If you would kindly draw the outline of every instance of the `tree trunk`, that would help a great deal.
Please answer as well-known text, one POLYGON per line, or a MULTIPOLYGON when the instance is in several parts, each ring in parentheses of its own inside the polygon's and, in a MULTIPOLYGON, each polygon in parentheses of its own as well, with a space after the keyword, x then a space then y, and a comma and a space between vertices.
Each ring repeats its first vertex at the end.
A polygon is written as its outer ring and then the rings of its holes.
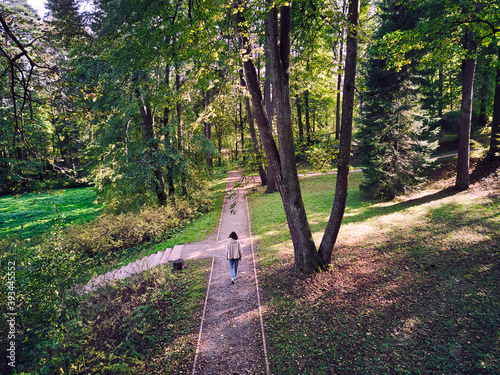
MULTIPOLYGON (((245 106, 247 114, 248 120, 253 146, 254 151, 256 155, 256 159, 258 163, 259 175, 260 175, 261 183, 264 187, 268 183, 267 179, 267 175, 262 162, 260 145, 259 144, 255 128, 254 120, 251 105, 250 100, 247 95, 245 98, 245 106)), ((240 72, 240 84, 242 87, 246 87, 246 83, 243 77, 243 69, 240 72)))
POLYGON ((466 34, 467 57, 462 61, 462 98, 460 114, 459 137, 457 169, 457 174, 455 188, 458 190, 466 190, 469 186, 469 169, 470 147, 470 139, 472 112, 473 88, 473 84, 475 72, 476 62, 477 43, 475 42, 473 33, 469 31, 466 34))
MULTIPOLYGON (((210 120, 205 120, 204 123, 204 134, 206 138, 210 141, 212 140, 212 131, 211 124, 210 120)), ((206 162, 207 166, 211 169, 213 168, 213 160, 212 156, 211 151, 206 151, 206 162)), ((210 90, 207 90, 207 92, 205 92, 205 111, 208 111, 208 108, 210 104, 210 90)))
MULTIPOLYGON (((341 96, 340 92, 342 85, 342 73, 340 72, 343 60, 343 37, 344 35, 342 31, 340 36, 339 65, 339 72, 337 78, 337 92, 336 99, 337 97, 336 110, 336 118, 335 135, 335 139, 338 140, 340 136, 340 129, 341 123, 340 125, 341 111, 341 96)), ((345 0, 344 2, 344 9, 345 7, 345 0)))
MULTIPOLYGON (((500 65, 497 65, 497 69, 495 85, 495 94, 493 108, 493 119, 491 125, 491 129, 490 146, 488 156, 491 159, 500 159, 500 65)), ((500 47, 499 52, 498 61, 500 61, 500 47)))
MULTIPOLYGON (((183 146, 182 142, 183 130, 182 107, 181 101, 179 100, 176 105, 177 119, 177 148, 181 153, 183 146)), ((180 173, 181 177, 181 193, 184 197, 188 195, 185 169, 183 166, 180 173)), ((177 66, 176 69, 176 89, 178 94, 182 85, 180 77, 180 73, 177 66)))
MULTIPOLYGON (((267 47, 265 53, 266 57, 265 72, 266 77, 264 85, 264 94, 265 108, 268 115, 269 125, 272 134, 274 111, 274 104, 271 95, 271 81, 269 77, 270 72, 269 59, 269 52, 267 47)), ((278 188, 276 185, 276 179, 273 171, 268 161, 268 168, 267 172, 268 180, 267 188, 265 192, 267 194, 272 194, 278 192, 278 188)), ((266 24, 266 35, 268 32, 266 24)))
POLYGON ((307 144, 310 145, 311 141, 310 134, 311 130, 310 129, 310 115, 309 96, 309 90, 305 90, 305 116, 306 132, 306 136, 307 144))
MULTIPOLYGON (((166 179, 168 186, 168 195, 172 198, 175 193, 174 176, 173 167, 174 169, 174 159, 172 156, 173 151, 172 146, 170 127, 169 120, 170 122, 170 113, 169 102, 165 105, 163 117, 164 139, 165 153, 168 161, 168 165, 166 169, 166 179)), ((165 83, 168 89, 170 82, 170 66, 167 64, 165 72, 165 83)))
POLYGON ((445 100, 444 95, 444 84, 443 69, 441 65, 440 66, 438 72, 439 97, 438 100, 438 118, 442 118, 443 114, 444 100, 445 100))
POLYGON ((219 160, 219 166, 222 166, 222 131, 218 131, 217 134, 218 134, 217 138, 218 142, 219 160))
POLYGON ((279 158, 274 164, 278 166, 275 170, 275 175, 280 192, 294 248, 295 260, 295 269, 305 273, 312 273, 322 265, 313 240, 302 199, 295 161, 292 125, 292 116, 290 94, 289 67, 291 27, 291 6, 281 6, 280 28, 278 28, 278 13, 277 8, 273 6, 266 15, 266 22, 269 32, 267 43, 269 50, 270 74, 276 111, 278 140, 279 146, 279 158))
POLYGON ((298 120, 299 136, 299 140, 302 145, 304 137, 303 127, 302 116, 302 112, 299 95, 297 93, 296 98, 297 116, 298 120))
MULTIPOLYGON (((246 49, 247 58, 244 59, 244 70, 248 89, 251 95, 254 113, 268 161, 276 180, 282 199, 294 247, 295 257, 295 269, 305 273, 312 273, 322 265, 314 244, 300 193, 299 183, 294 160, 292 131, 291 124, 291 106, 289 92, 289 65, 291 14, 289 7, 281 7, 281 41, 278 41, 279 34, 278 30, 277 9, 273 6, 267 14, 266 21, 269 32, 268 41, 274 102, 276 106, 278 133, 280 148, 279 152, 274 141, 260 86, 256 69, 250 56, 251 49, 248 45, 245 30, 240 29, 238 33, 246 49)), ((244 18, 241 12, 235 12, 235 17, 237 28, 244 28, 244 18)))
MULTIPOLYGON (((488 110, 486 108, 488 99, 486 94, 482 95, 481 96, 480 103, 480 107, 478 119, 478 124, 481 128, 485 127, 488 121, 487 115, 486 111, 488 110)), ((482 87, 482 93, 487 93, 488 87, 487 83, 485 80, 482 87)))
POLYGON ((242 104, 240 100, 239 102, 239 123, 240 137, 241 149, 243 157, 242 159, 244 163, 246 159, 245 148, 245 138, 243 120, 243 114, 242 104))
MULTIPOLYGON (((176 104, 177 126, 177 146, 178 150, 182 150, 182 130, 183 126, 182 113, 182 104, 180 100, 178 100, 176 104)), ((180 74, 178 70, 178 67, 176 65, 176 90, 178 94, 179 94, 182 84, 181 86, 180 74)))
POLYGON ((154 165, 155 152, 158 152, 158 144, 156 141, 154 133, 154 126, 153 117, 149 106, 145 101, 139 89, 135 88, 136 97, 139 102, 140 111, 142 122, 142 135, 143 141, 148 150, 148 154, 151 162, 153 171, 156 178, 156 188, 155 188, 158 201, 160 205, 165 205, 167 200, 167 196, 164 176, 160 167, 154 165))
MULTIPOLYGON (((245 47, 244 70, 248 88, 251 95, 255 117, 261 136, 263 145, 270 165, 276 178, 283 204, 294 248, 295 258, 295 268, 304 273, 311 273, 324 265, 315 246, 307 219, 301 195, 295 162, 291 114, 289 73, 291 11, 289 6, 281 6, 281 36, 278 30, 278 17, 277 10, 273 5, 266 16, 266 22, 269 32, 267 39, 274 101, 276 106, 279 151, 274 141, 260 86, 256 69, 251 58, 251 50, 247 40, 243 14, 237 10, 234 15, 239 35, 245 47)), ((332 209, 334 219, 340 223, 344 209, 347 192, 347 179, 349 170, 350 140, 352 125, 353 100, 356 50, 357 44, 355 27, 350 32, 351 39, 348 44, 349 63, 354 55, 354 63, 350 64, 354 71, 346 75, 344 93, 342 131, 346 134, 345 141, 341 141, 342 153, 342 159, 339 165, 339 198, 335 198, 337 202, 332 209)), ((354 0, 349 7, 352 25, 357 26, 359 11, 359 0, 354 0)), ((333 252, 333 242, 326 240, 323 252, 333 252)))
POLYGON ((246 109, 248 117, 250 131, 254 147, 254 151, 257 156, 259 173, 262 186, 267 186, 268 182, 267 174, 261 159, 261 152, 255 128, 253 115, 250 100, 247 96, 245 100, 246 109))
POLYGON ((359 21, 359 0, 353 0, 349 2, 349 28, 346 47, 346 57, 342 109, 342 113, 339 156, 338 161, 338 171, 334 201, 331 213, 319 250, 319 254, 324 265, 330 264, 332 255, 345 210, 348 190, 348 182, 352 132, 352 126, 354 102, 355 82, 357 55, 357 28, 359 21))

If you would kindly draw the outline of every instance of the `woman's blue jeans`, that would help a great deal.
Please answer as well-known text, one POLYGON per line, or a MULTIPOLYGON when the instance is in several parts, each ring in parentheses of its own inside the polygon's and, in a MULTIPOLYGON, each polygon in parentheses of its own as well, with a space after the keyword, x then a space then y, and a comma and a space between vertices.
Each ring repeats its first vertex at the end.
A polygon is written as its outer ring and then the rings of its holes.
POLYGON ((239 259, 229 259, 228 258, 231 277, 232 278, 236 278, 237 276, 237 271, 238 267, 239 259))

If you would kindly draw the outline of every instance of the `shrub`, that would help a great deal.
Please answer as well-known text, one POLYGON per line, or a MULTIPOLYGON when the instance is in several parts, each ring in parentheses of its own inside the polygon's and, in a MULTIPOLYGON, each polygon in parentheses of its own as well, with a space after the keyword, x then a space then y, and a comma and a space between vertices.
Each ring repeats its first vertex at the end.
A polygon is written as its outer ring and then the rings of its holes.
POLYGON ((166 237, 180 226, 186 220, 202 214, 211 206, 212 202, 207 199, 200 199, 195 201, 179 200, 173 205, 158 207, 146 207, 136 212, 125 214, 106 214, 92 222, 73 226, 66 230, 66 244, 68 248, 91 255, 127 248, 136 247, 142 243, 166 237))

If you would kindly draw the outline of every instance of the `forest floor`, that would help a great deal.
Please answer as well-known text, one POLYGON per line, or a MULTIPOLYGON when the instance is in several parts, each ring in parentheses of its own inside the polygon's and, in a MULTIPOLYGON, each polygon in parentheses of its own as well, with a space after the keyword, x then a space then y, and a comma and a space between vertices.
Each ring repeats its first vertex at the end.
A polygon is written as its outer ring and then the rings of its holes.
MULTIPOLYGON (((261 272, 259 278, 264 297, 267 346, 271 372, 283 374, 382 374, 409 373, 442 374, 498 374, 500 369, 499 337, 500 307, 498 301, 500 241, 499 235, 500 163, 471 159, 469 190, 459 192, 454 189, 456 174, 455 160, 451 159, 431 175, 428 183, 419 190, 390 202, 365 202, 359 189, 363 175, 355 173, 350 177, 350 194, 331 269, 312 275, 305 280, 291 268, 294 260, 279 197, 257 194, 250 201, 253 234, 258 243, 257 250, 261 272)), ((319 243, 324 232, 324 223, 330 212, 335 178, 322 176, 301 179, 301 187, 315 242, 319 243)))

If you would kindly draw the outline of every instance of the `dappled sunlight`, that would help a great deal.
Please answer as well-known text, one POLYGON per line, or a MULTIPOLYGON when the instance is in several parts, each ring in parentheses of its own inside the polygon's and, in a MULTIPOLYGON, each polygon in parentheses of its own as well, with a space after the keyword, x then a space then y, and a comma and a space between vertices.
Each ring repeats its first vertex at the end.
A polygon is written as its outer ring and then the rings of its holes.
POLYGON ((169 345, 165 346, 162 351, 161 356, 157 356, 152 359, 152 362, 159 365, 163 362, 167 362, 180 357, 184 357, 184 360, 190 362, 194 359, 193 346, 194 348, 197 338, 195 333, 190 334, 186 334, 175 338, 170 342, 168 342, 169 345), (191 348, 191 352, 186 352, 186 347, 191 348), (188 354, 188 357, 185 355, 188 354))
MULTIPOLYGON (((467 368, 468 361, 482 357, 476 353, 494 353, 489 368, 497 367, 498 328, 498 258, 500 254, 498 240, 500 214, 498 194, 471 191, 457 192, 451 187, 442 190, 430 189, 388 202, 370 204, 362 200, 355 190, 349 200, 332 256, 332 263, 327 270, 304 278, 293 271, 294 253, 285 218, 279 221, 276 205, 269 208, 271 197, 256 197, 253 209, 258 212, 260 225, 255 224, 262 274, 262 285, 267 294, 266 325, 270 343, 271 358, 301 373, 314 366, 321 368, 322 373, 336 373, 338 369, 350 369, 353 363, 362 363, 360 373, 368 373, 377 367, 380 373, 389 373, 391 369, 428 369, 430 373, 446 373, 445 368, 467 368)), ((319 248, 330 214, 331 204, 328 181, 322 181, 309 179, 305 192, 305 204, 314 242, 319 248)))
POLYGON ((449 233, 447 237, 448 240, 453 242, 457 246, 465 246, 474 244, 482 241, 486 241, 491 239, 490 235, 483 234, 469 227, 463 227, 449 233))
POLYGON ((329 215, 325 215, 325 214, 321 212, 317 213, 313 212, 308 214, 308 220, 311 227, 317 226, 320 225, 325 225, 325 227, 329 219, 329 215))
POLYGON ((398 223, 389 223, 382 227, 380 222, 370 223, 371 222, 364 223, 348 224, 341 227, 338 239, 336 246, 354 246, 360 243, 367 243, 377 244, 381 242, 389 241, 389 239, 385 236, 396 227, 398 223))

